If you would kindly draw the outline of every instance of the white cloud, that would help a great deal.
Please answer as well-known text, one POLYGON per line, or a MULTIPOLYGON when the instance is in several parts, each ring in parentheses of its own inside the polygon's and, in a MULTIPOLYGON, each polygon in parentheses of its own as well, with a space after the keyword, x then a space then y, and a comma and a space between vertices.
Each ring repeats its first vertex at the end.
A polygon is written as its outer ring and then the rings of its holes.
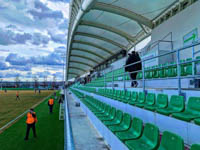
POLYGON ((64 18, 68 19, 69 17, 69 3, 59 2, 52 2, 44 0, 45 1, 47 2, 45 2, 49 8, 55 11, 61 11, 63 14, 64 18))

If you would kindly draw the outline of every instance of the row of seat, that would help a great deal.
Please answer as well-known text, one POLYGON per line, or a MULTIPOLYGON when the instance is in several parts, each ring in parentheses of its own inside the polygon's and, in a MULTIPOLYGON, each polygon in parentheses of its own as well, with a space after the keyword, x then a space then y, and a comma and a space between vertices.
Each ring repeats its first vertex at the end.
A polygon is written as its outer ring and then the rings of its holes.
MULTIPOLYGON (((145 68, 145 77, 146 79, 159 78, 176 77, 177 75, 177 64, 174 62, 170 62, 172 63, 167 63, 153 66, 145 68)), ((106 74, 105 75, 105 80, 104 77, 101 77, 94 80, 90 83, 87 84, 87 86, 102 87, 105 85, 104 81, 109 82, 113 81, 112 80, 116 81, 127 80, 131 80, 128 72, 127 74, 123 75, 125 72, 123 68, 122 68, 115 70, 106 74), (112 76, 112 75, 114 75, 113 79, 112 76)), ((179 61, 182 63, 186 63, 180 65, 180 74, 181 76, 185 76, 192 75, 193 70, 192 63, 189 61, 192 61, 192 58, 188 58, 188 59, 179 61)), ((200 56, 198 56, 197 55, 196 60, 199 60, 199 61, 195 62, 195 68, 194 72, 196 75, 197 70, 196 69, 196 65, 200 63, 200 58, 200 56)), ((137 79, 139 80, 143 78, 143 76, 142 72, 138 72, 137 75, 137 79)))
MULTIPOLYGON (((80 94, 80 92, 75 90, 71 90, 79 97, 81 97, 82 102, 91 110, 100 121, 121 140, 130 150, 184 150, 184 144, 183 139, 179 136, 175 134, 168 131, 164 131, 160 143, 160 135, 159 128, 153 124, 147 123, 143 126, 143 121, 140 119, 136 117, 132 118, 130 114, 124 113, 122 111, 118 110, 115 108, 92 97, 86 95, 84 99, 82 94, 80 94)), ((200 149, 200 145, 196 144, 195 144, 191 146, 191 150, 198 150, 200 149)))
MULTIPOLYGON (((119 102, 127 103, 134 106, 142 108, 159 113, 164 115, 171 116, 178 119, 189 122, 194 120, 195 124, 200 125, 200 97, 190 97, 187 104, 187 108, 185 105, 185 101, 183 96, 173 95, 170 97, 170 101, 168 103, 168 95, 166 94, 158 94, 157 96, 153 93, 149 93, 145 94, 144 92, 126 91, 122 90, 104 89, 99 89, 96 93, 96 94, 116 100, 121 101, 119 102)), ((87 88, 81 88, 82 90, 86 90, 87 92, 87 88)))

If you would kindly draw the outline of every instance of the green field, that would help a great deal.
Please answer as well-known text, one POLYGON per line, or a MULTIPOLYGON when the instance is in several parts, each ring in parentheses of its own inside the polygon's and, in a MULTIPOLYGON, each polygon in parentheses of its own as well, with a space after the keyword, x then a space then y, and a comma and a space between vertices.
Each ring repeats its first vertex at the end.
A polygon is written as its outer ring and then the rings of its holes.
POLYGON ((36 93, 32 90, 28 90, 30 91, 19 91, 19 93, 21 100, 17 101, 16 98, 16 92, 18 91, 7 91, 7 93, 3 92, 5 91, 0 91, 0 127, 1 127, 18 116, 19 115, 36 104, 40 102, 46 97, 54 92, 55 91, 42 91, 41 94, 36 93))
POLYGON ((2 133, 0 135, 0 150, 63 150, 64 148, 64 123, 63 121, 59 121, 59 105, 56 101, 56 103, 54 107, 54 113, 50 115, 48 109, 47 100, 43 102, 35 108, 36 113, 38 118, 38 122, 36 125, 37 138, 33 138, 32 129, 30 133, 29 139, 28 141, 24 141, 24 139, 26 131, 26 125, 25 120, 26 122, 26 117, 21 118, 21 119, 2 133))

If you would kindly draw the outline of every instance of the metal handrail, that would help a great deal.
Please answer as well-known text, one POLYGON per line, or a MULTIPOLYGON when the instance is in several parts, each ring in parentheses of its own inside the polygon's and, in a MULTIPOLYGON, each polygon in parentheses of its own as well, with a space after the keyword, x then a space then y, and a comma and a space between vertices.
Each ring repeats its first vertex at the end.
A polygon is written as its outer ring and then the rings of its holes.
MULTIPOLYGON (((195 53, 194 48, 195 47, 199 45, 200 45, 200 38, 198 41, 194 42, 190 45, 179 48, 166 53, 155 56, 150 58, 146 58, 136 62, 132 63, 128 65, 123 65, 123 67, 110 71, 112 72, 112 76, 107 77, 105 73, 104 74, 101 80, 104 80, 104 87, 106 88, 107 79, 112 79, 112 85, 113 87, 115 77, 123 77, 124 87, 125 89, 126 87, 126 83, 125 85, 126 80, 125 78, 128 74, 127 72, 119 73, 115 74, 114 71, 127 67, 133 65, 140 63, 142 63, 142 69, 140 70, 129 72, 130 73, 135 73, 142 72, 143 76, 143 78, 142 79, 132 80, 131 81, 143 80, 143 88, 145 92, 145 81, 148 80, 161 80, 174 79, 178 79, 179 83, 178 87, 179 91, 179 94, 181 94, 181 84, 180 80, 186 78, 199 78, 200 76, 200 75, 195 75, 193 70, 193 75, 187 76, 181 76, 180 72, 180 68, 185 64, 192 63, 193 69, 196 67, 194 67, 195 63, 200 61, 200 59, 194 59, 194 55, 200 53, 200 50, 196 51, 195 53), (168 64, 164 66, 159 66, 152 68, 144 68, 145 62, 151 60, 168 55, 172 54, 175 53, 176 53, 177 57, 177 59, 176 63, 172 64, 168 64), (145 78, 145 73, 149 71, 153 71, 157 69, 163 69, 171 67, 174 67, 172 66, 177 67, 177 76, 175 77, 157 78, 153 78, 151 79, 145 78), (189 48, 193 48, 193 56, 192 60, 188 61, 180 62, 180 52, 189 48)), ((91 83, 102 83, 102 81, 94 81, 91 83)))

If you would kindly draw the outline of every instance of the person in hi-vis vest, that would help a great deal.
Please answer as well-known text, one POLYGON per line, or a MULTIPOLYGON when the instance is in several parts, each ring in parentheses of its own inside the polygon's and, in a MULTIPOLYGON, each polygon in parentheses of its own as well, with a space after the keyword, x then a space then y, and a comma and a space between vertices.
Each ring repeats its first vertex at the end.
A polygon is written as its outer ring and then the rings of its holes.
POLYGON ((17 91, 16 94, 16 100, 20 100, 19 93, 19 91, 17 91))
POLYGON ((27 113, 27 117, 26 121, 27 127, 25 140, 28 140, 30 130, 32 127, 34 137, 36 138, 37 137, 36 134, 36 130, 35 125, 37 121, 37 117, 35 112, 34 111, 33 107, 32 109, 29 109, 31 110, 27 113))
POLYGON ((51 114, 53 111, 54 99, 51 97, 48 102, 49 110, 51 114))

